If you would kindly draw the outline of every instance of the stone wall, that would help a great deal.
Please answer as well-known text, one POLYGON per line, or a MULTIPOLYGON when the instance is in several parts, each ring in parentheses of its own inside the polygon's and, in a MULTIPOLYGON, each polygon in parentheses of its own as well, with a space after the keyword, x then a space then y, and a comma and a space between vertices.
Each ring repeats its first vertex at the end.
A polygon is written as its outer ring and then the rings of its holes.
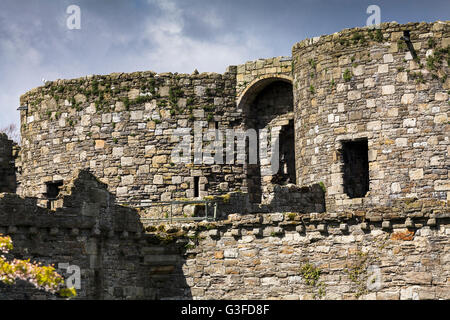
POLYGON ((448 77, 449 65, 450 26, 448 22, 414 23, 403 25, 385 22, 378 31, 365 28, 348 29, 335 34, 302 41, 293 47, 294 78, 294 92, 297 170, 298 184, 302 185, 323 182, 327 191, 327 210, 331 212, 381 205, 390 206, 395 199, 408 198, 450 200, 449 168, 450 164, 449 117, 449 97, 450 81, 448 77), (370 184, 369 191, 365 197, 351 198, 344 192, 342 146, 344 142, 367 138, 370 184), (410 42, 404 41, 405 37, 410 38, 410 42))
POLYGON ((45 197, 47 182, 65 180, 76 169, 89 169, 107 185, 120 201, 140 200, 163 201, 195 197, 194 177, 198 177, 198 197, 243 190, 243 164, 216 165, 208 157, 204 163, 194 164, 193 149, 190 164, 174 163, 171 153, 181 140, 175 133, 190 133, 193 144, 194 122, 203 128, 199 131, 204 134, 209 129, 226 130, 242 124, 242 115, 236 112, 235 99, 235 72, 232 67, 229 72, 222 75, 209 73, 188 75, 182 74, 155 74, 151 72, 97 76, 71 80, 61 80, 33 90, 21 97, 21 103, 28 106, 28 111, 22 111, 22 174, 18 177, 22 183, 19 192, 22 196, 45 197))
POLYGON ((196 253, 182 268, 194 298, 201 299, 327 299, 335 300, 362 299, 450 299, 449 267, 449 241, 448 206, 446 213, 433 221, 428 218, 388 220, 373 222, 355 214, 330 215, 326 214, 297 215, 291 214, 252 215, 248 216, 232 215, 215 229, 210 226, 204 226, 205 231, 201 232, 198 237, 203 239, 198 246, 187 251, 187 255, 196 253), (368 289, 367 284, 375 284, 368 289))
MULTIPOLYGON (((48 265, 52 264, 66 278, 74 274, 59 266, 63 264, 79 267, 81 272, 81 289, 77 289, 77 299, 158 299, 156 292, 173 297, 180 296, 189 297, 189 292, 185 292, 187 287, 181 273, 182 253, 185 244, 166 244, 163 238, 150 234, 145 234, 138 212, 133 209, 117 205, 115 196, 108 192, 106 185, 102 184, 90 173, 83 171, 75 174, 74 179, 69 181, 53 206, 55 210, 44 209, 38 206, 35 198, 21 198, 16 195, 8 194, 0 194, 0 234, 11 235, 14 247, 10 256, 21 259, 31 259, 48 265)), ((21 282, 12 286, 0 285, 0 299, 55 299, 56 297, 37 290, 28 284, 21 282)))
MULTIPOLYGON (((449 22, 437 22, 432 24, 382 24, 379 30, 353 29, 304 41, 294 46, 293 57, 260 60, 229 68, 225 74, 156 74, 152 72, 98 76, 51 82, 22 96, 21 103, 29 108, 21 111, 22 147, 18 164, 19 195, 0 194, 0 233, 11 234, 16 247, 14 254, 21 258, 32 258, 47 263, 67 263, 81 267, 83 284, 78 297, 96 299, 406 299, 450 299, 449 154, 449 22), (207 129, 274 129, 290 139, 292 123, 295 130, 295 185, 292 181, 290 166, 281 176, 265 172, 269 163, 260 160, 256 168, 241 164, 214 164, 209 157, 205 163, 180 164, 172 162, 171 153, 180 143, 174 132, 193 134, 195 120, 204 134, 207 129), (201 198, 208 196, 212 200, 222 198, 220 221, 185 224, 154 225, 146 219, 148 213, 116 203, 201 198), (367 166, 370 190, 364 197, 351 197, 365 192, 367 166), (262 201, 251 199, 259 182, 262 201)), ((1 292, 5 298, 29 297, 37 299, 47 296, 20 285, 1 292)), ((10 142, 0 138, 0 159, 11 156, 10 142)), ((281 144, 284 161, 292 162, 291 144, 281 144)), ((1 160, 0 171, 11 167, 12 162, 1 160)), ((189 206, 176 214, 193 214, 189 206)))
POLYGON ((249 61, 244 64, 237 66, 236 83, 237 81, 237 96, 238 100, 244 96, 254 85, 262 80, 273 78, 282 77, 290 78, 292 74, 292 59, 289 57, 273 57, 275 58, 264 59, 260 59, 253 61, 249 61))
POLYGON ((252 102, 243 107, 246 128, 255 129, 259 134, 259 140, 260 152, 264 148, 268 154, 266 159, 261 153, 256 164, 249 164, 245 167, 248 178, 247 186, 253 202, 267 203, 268 199, 272 193, 269 190, 271 186, 276 185, 295 184, 295 142, 293 120, 293 105, 292 84, 282 81, 274 81, 263 89, 255 98, 252 102), (267 141, 262 140, 262 130, 266 130, 267 137, 267 141), (279 159, 272 158, 275 151, 279 153, 279 159), (274 148, 273 142, 276 138, 278 147, 274 148), (272 164, 277 164, 276 168, 272 169, 272 164))
MULTIPOLYGON (((129 74, 115 74, 49 82, 43 87, 34 89, 21 97, 21 103, 28 106, 28 110, 21 111, 23 145, 19 161, 22 170, 18 178, 21 184, 18 193, 23 196, 39 198, 41 206, 48 206, 49 185, 59 185, 77 169, 89 169, 118 197, 119 201, 136 203, 201 198, 236 192, 248 192, 252 202, 269 205, 274 198, 280 198, 274 192, 276 184, 295 184, 295 167, 291 70, 291 59, 279 57, 252 62, 236 67, 231 66, 225 74, 156 74, 152 72, 140 72, 129 74), (218 163, 213 150, 209 158, 205 152, 214 145, 204 142, 199 148, 205 153, 201 159, 195 159, 196 143, 201 137, 195 135, 198 127, 205 136, 208 131, 217 129, 222 133, 224 141, 229 138, 227 130, 232 129, 237 135, 235 151, 226 144, 225 151, 234 153, 234 163, 230 163, 225 154, 222 159, 225 164, 218 163), (242 164, 243 158, 235 155, 243 141, 239 134, 244 129, 268 129, 267 146, 255 141, 262 148, 266 148, 268 158, 261 160, 255 165, 242 164), (176 135, 190 133, 190 163, 175 163, 171 152, 180 147, 181 138, 176 135), (278 173, 271 173, 272 133, 280 135, 281 165, 278 173)), ((169 208, 163 206, 157 209, 147 209, 143 215, 164 218, 169 208)), ((195 215, 193 206, 178 206, 175 215, 195 215)), ((202 140, 217 140, 217 134, 202 140)), ((304 206, 298 202, 293 207, 304 206)))
MULTIPOLYGON (((21 112, 23 142, 20 160, 23 172, 19 176, 19 195, 46 198, 47 183, 65 180, 74 169, 89 168, 123 201, 141 200, 160 201, 225 194, 229 192, 249 192, 253 202, 268 203, 274 195, 271 191, 275 185, 293 183, 301 187, 322 183, 327 192, 327 210, 342 211, 348 208, 358 209, 374 205, 390 205, 394 199, 424 198, 446 200, 450 197, 449 188, 448 91, 450 87, 448 76, 449 37, 447 21, 430 24, 383 24, 379 30, 353 29, 304 41, 294 46, 292 59, 281 57, 254 61, 230 67, 225 74, 157 74, 150 72, 89 77, 51 82, 22 96, 21 103, 29 108, 21 112), (254 165, 214 163, 214 156, 203 158, 203 163, 180 164, 172 162, 171 154, 181 140, 174 133, 191 133, 192 144, 195 119, 204 133, 208 129, 272 129, 288 137, 281 140, 282 166, 278 174, 271 173, 268 158, 254 165), (352 167, 344 166, 343 143, 368 140, 367 163, 356 164, 356 171, 369 167, 369 190, 365 197, 353 197, 344 186, 344 171, 348 177, 359 176, 352 167), (294 111, 291 110, 290 85, 293 81, 294 111), (295 159, 296 177, 292 163, 295 159)), ((268 157, 272 153, 269 136, 268 157)), ((204 143, 200 148, 206 149, 212 145, 204 143)))
MULTIPOLYGON (((81 269, 81 285, 77 299, 359 299, 450 299, 449 240, 450 229, 448 203, 432 204, 418 200, 393 212, 392 208, 370 210, 366 213, 357 211, 337 214, 321 213, 304 214, 292 213, 229 215, 225 221, 150 226, 140 222, 139 211, 115 204, 115 196, 89 172, 81 171, 63 187, 51 210, 38 207, 36 199, 7 194, 0 195, 0 234, 11 235, 14 243, 13 255, 18 258, 31 259, 58 267, 61 262, 81 269), (367 280, 375 277, 376 286, 367 289, 367 280)), ((29 285, 19 283, 13 286, 1 286, 0 299, 46 299, 55 297, 36 290, 29 285)), ((66 277, 72 275, 60 269, 66 277)))
POLYGON ((15 159, 18 150, 13 141, 9 140, 5 134, 0 133, 0 193, 4 192, 8 192, 12 193, 16 192, 17 183, 16 180, 15 163, 15 159))
POLYGON ((289 175, 283 151, 286 149, 292 151, 289 161, 295 167, 294 150, 294 136, 290 137, 282 134, 290 128, 290 122, 293 118, 292 62, 291 57, 278 57, 267 59, 260 59, 237 66, 237 73, 236 77, 237 89, 236 95, 237 101, 237 110, 243 114, 245 128, 258 130, 259 136, 259 147, 267 153, 266 158, 260 156, 256 164, 247 164, 244 169, 248 178, 247 183, 247 189, 253 203, 268 204, 274 196, 272 188, 276 185, 283 185, 288 183, 295 184, 295 179, 289 179, 289 175), (281 161, 278 172, 273 171, 277 169, 271 168, 271 164, 278 161, 271 161, 273 156, 272 143, 278 136, 280 148, 280 155, 281 161), (259 130, 267 130, 266 142, 261 143, 263 136, 259 130))

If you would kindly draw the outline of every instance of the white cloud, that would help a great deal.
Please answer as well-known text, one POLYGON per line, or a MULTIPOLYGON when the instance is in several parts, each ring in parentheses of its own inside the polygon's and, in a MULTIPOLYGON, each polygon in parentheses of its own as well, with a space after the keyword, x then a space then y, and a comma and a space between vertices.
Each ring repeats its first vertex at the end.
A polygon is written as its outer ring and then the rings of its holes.
MULTIPOLYGON (((230 33, 223 32, 212 41, 206 41, 187 35, 184 31, 185 20, 182 9, 173 1, 161 0, 149 0, 149 2, 158 6, 163 14, 156 19, 149 19, 146 23, 145 37, 151 40, 154 46, 142 53, 142 58, 147 60, 160 70, 167 71, 191 73, 196 67, 199 71, 216 72, 224 72, 225 67, 229 65, 241 63, 258 53, 260 54, 268 51, 264 46, 249 35, 244 38, 239 38, 230 33)), ((216 29, 222 26, 222 20, 215 18, 219 15, 215 12, 210 10, 206 13, 199 11, 197 19, 203 22, 205 28, 216 29)))
POLYGON ((32 9, 23 11, 23 5, 10 2, 10 11, 25 13, 13 16, 7 9, 0 12, 0 127, 19 122, 19 115, 16 110, 19 105, 19 97, 27 91, 42 84, 41 79, 54 80, 61 78, 71 78, 95 73, 130 72, 141 70, 153 70, 159 72, 177 72, 190 73, 197 69, 201 72, 224 72, 227 66, 267 56, 270 51, 252 31, 240 30, 235 25, 232 30, 226 25, 217 9, 213 7, 192 6, 183 8, 180 2, 169 0, 146 0, 150 10, 135 12, 129 5, 121 8, 128 10, 124 17, 119 9, 114 9, 109 15, 100 9, 82 5, 82 30, 76 31, 67 30, 65 22, 66 15, 64 10, 58 13, 60 8, 49 2, 43 2, 42 15, 35 13, 32 9), (188 25, 192 27, 192 22, 208 31, 207 38, 188 29, 188 25))

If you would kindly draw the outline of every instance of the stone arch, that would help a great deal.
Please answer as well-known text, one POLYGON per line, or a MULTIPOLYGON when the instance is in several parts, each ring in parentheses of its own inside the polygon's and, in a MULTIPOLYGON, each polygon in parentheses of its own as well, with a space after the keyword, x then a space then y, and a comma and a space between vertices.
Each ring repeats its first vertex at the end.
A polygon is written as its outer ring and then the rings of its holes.
MULTIPOLYGON (((267 147, 269 151, 269 157, 272 157, 272 152, 278 152, 279 160, 277 172, 273 171, 271 167, 271 163, 266 162, 269 159, 261 159, 260 149, 261 145, 260 137, 258 134, 258 160, 257 164, 251 164, 246 160, 245 170, 247 185, 252 203, 265 203, 269 196, 274 185, 296 184, 295 159, 295 146, 293 92, 292 78, 284 75, 266 75, 252 82, 244 91, 238 101, 238 106, 242 111, 244 119, 244 127, 247 129, 253 129, 257 132, 266 128, 269 134, 273 132, 278 135, 279 150, 271 150, 273 139, 276 135, 269 138, 267 147)), ((247 155, 250 150, 247 145, 247 155)))
POLYGON ((275 75, 269 74, 271 75, 264 75, 254 80, 249 84, 238 98, 237 103, 238 109, 243 109, 244 106, 252 102, 261 91, 265 88, 272 83, 277 81, 281 81, 293 84, 293 79, 291 76, 283 75, 275 75))

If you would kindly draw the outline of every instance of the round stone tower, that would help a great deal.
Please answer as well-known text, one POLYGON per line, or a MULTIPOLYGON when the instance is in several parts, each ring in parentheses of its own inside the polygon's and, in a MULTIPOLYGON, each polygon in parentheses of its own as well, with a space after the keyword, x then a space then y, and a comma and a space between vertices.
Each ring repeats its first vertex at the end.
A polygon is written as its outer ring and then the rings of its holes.
POLYGON ((380 206, 390 207, 394 201, 407 201, 411 199, 446 201, 450 200, 450 184, 449 97, 450 81, 448 77, 449 65, 450 26, 448 21, 432 23, 413 23, 402 25, 395 23, 383 23, 379 29, 360 28, 345 30, 335 34, 302 41, 293 47, 293 61, 297 183, 302 186, 321 182, 326 189, 327 210, 332 212, 355 208, 366 208, 380 206))

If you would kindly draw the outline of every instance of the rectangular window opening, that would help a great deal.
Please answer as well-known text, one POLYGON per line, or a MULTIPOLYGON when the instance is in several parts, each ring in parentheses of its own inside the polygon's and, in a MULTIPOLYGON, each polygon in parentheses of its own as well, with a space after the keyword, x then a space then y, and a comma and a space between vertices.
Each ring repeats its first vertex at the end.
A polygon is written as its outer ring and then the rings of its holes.
POLYGON ((363 139, 361 139, 350 141, 342 141, 342 158, 344 166, 343 170, 344 174, 343 176, 344 184, 344 192, 351 198, 364 198, 369 190, 369 173, 368 150, 368 142, 367 137, 363 139))
POLYGON ((64 186, 63 185, 63 181, 56 181, 54 182, 50 182, 46 183, 46 194, 47 199, 51 200, 56 199, 59 195, 60 191, 60 187, 64 186))

